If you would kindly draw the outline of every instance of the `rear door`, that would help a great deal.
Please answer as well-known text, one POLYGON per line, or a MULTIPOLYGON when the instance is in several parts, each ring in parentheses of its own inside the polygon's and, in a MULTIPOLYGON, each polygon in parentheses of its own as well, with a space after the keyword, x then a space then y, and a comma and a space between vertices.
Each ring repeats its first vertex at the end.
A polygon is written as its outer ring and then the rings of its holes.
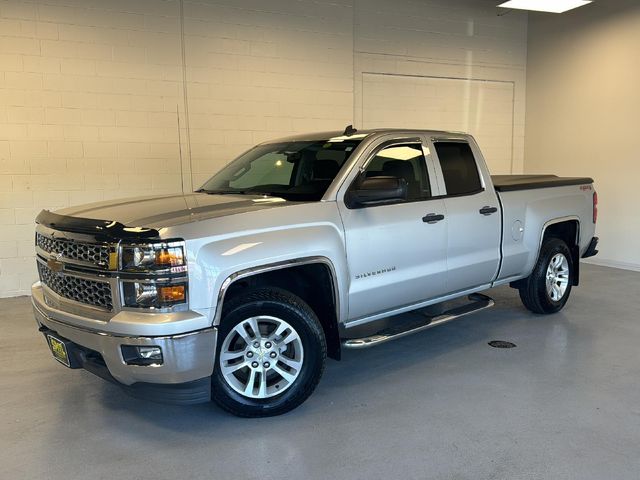
POLYGON ((443 197, 447 220, 447 257, 448 269, 447 282, 448 294, 486 285, 492 282, 498 271, 500 256, 501 218, 497 196, 488 177, 488 172, 477 146, 461 139, 432 138, 433 148, 437 159, 435 165, 438 175, 440 188, 444 193, 443 197))
POLYGON ((353 320, 409 305, 444 294, 446 290, 446 270, 447 220, 444 214, 444 200, 437 198, 438 194, 433 161, 421 138, 384 141, 374 147, 364 157, 365 161, 360 166, 362 176, 396 176, 407 180, 409 195, 408 200, 391 204, 371 205, 358 208, 348 208, 344 202, 344 195, 339 196, 338 204, 345 228, 347 258, 350 271, 349 304, 349 318, 353 320))

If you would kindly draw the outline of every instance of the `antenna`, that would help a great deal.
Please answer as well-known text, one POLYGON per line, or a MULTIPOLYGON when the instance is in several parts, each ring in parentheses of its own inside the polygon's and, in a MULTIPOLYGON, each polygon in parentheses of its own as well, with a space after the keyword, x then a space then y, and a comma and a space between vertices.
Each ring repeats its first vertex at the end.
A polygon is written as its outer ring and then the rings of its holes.
POLYGON ((183 160, 181 140, 180 115, 179 117, 179 105, 176 103, 177 126, 178 132, 178 141, 179 151, 180 167, 181 185, 181 189, 183 194, 185 193, 184 182, 184 173, 183 160))
POLYGON ((348 136, 350 136, 356 133, 357 133, 357 129, 354 128, 353 125, 348 125, 345 129, 343 133, 343 135, 348 136))

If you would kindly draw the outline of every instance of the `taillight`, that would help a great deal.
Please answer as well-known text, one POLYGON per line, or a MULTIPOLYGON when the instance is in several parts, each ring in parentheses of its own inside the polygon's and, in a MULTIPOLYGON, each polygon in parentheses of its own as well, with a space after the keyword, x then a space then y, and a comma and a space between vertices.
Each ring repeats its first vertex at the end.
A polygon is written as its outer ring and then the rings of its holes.
POLYGON ((593 222, 594 224, 597 222, 598 210, 597 205, 598 207, 598 199, 597 192, 594 192, 593 195, 593 222))

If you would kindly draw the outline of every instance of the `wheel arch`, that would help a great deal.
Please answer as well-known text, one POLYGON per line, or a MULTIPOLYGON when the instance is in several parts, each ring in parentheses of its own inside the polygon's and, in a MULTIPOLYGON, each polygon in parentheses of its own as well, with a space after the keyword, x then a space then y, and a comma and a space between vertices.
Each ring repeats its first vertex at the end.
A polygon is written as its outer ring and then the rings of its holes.
POLYGON ((223 316, 225 305, 229 300, 249 287, 260 286, 268 286, 282 288, 298 296, 312 308, 318 317, 323 328, 327 344, 327 353, 329 357, 338 360, 341 356, 341 347, 339 331, 340 311, 340 295, 335 267, 329 258, 320 256, 295 259, 253 267, 238 271, 228 276, 223 282, 218 293, 213 322, 214 327, 219 325, 223 316))
POLYGON ((577 216, 568 216, 550 220, 545 223, 542 230, 538 250, 538 255, 545 239, 550 237, 562 239, 567 245, 571 253, 573 269, 572 281, 572 285, 576 286, 579 285, 580 257, 580 218, 577 216))

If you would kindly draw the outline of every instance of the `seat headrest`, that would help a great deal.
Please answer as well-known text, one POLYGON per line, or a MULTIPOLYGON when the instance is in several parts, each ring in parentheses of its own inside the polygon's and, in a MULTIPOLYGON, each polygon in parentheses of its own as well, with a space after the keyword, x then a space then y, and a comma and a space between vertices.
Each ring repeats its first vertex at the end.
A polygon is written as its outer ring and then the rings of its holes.
POLYGON ((383 163, 383 172, 389 175, 394 177, 403 178, 409 181, 415 180, 415 176, 413 167, 411 163, 407 161, 401 160, 391 160, 383 163))
POLYGON ((325 160, 318 160, 314 161, 313 166, 313 176, 314 180, 333 180, 336 176, 340 169, 340 165, 336 161, 327 159, 325 160))

